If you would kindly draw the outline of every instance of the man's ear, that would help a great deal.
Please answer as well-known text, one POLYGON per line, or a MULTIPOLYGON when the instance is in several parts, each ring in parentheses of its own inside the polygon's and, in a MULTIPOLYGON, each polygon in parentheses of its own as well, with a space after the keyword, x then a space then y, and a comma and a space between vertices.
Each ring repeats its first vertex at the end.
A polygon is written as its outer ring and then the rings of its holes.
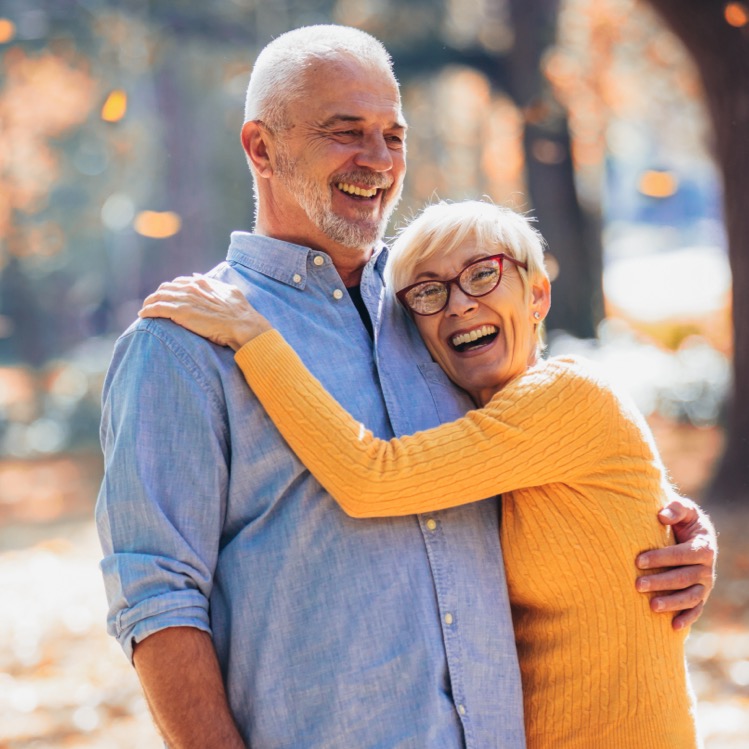
POLYGON ((544 277, 535 282, 531 288, 531 305, 530 309, 532 314, 538 313, 540 320, 546 319, 551 303, 551 292, 549 279, 544 277))
POLYGON ((246 121, 243 126, 241 132, 241 142, 249 162, 258 177, 265 178, 272 176, 273 170, 270 155, 269 140, 271 136, 265 128, 257 121, 246 121))

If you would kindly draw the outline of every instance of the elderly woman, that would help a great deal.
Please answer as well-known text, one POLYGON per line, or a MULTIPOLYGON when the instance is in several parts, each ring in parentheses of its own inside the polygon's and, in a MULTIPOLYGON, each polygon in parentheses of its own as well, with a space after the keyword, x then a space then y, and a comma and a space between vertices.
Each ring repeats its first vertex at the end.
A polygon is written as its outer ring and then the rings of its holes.
MULTIPOLYGON (((550 285, 543 263, 541 238, 523 216, 486 203, 469 202, 429 206, 399 237, 392 250, 389 273, 398 298, 412 316, 431 353, 453 381, 471 394, 478 408, 457 421, 399 439, 378 440, 330 398, 276 331, 237 292, 204 278, 190 283, 197 307, 182 324, 237 350, 236 359, 248 382, 292 448, 348 514, 360 518, 430 512, 502 493, 501 537, 523 681, 528 747, 537 748, 687 749, 697 744, 683 650, 684 633, 673 632, 669 619, 652 614, 646 597, 632 594, 637 552, 671 543, 669 532, 657 522, 656 513, 671 491, 652 438, 640 413, 587 363, 575 358, 540 359, 540 327, 550 305, 550 285)), ((173 315, 156 294, 146 302, 143 316, 173 315)), ((431 519, 426 527, 439 534, 439 519, 431 519)), ((446 631, 462 623, 445 618, 446 631)))

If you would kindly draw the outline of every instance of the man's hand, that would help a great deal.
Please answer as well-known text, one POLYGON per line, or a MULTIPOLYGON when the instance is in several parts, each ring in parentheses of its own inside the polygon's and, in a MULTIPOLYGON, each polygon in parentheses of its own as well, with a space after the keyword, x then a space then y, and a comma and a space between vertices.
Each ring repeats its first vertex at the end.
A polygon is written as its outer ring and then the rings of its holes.
POLYGON ((639 569, 671 568, 654 574, 639 577, 636 584, 638 591, 645 593, 673 591, 667 594, 654 596, 651 601, 651 609, 656 612, 679 612, 674 616, 672 625, 675 630, 680 630, 694 623, 700 615, 714 585, 717 554, 717 539, 715 529, 707 515, 693 501, 678 497, 659 512, 658 518, 662 524, 672 526, 676 544, 665 548, 647 551, 639 555, 636 562, 639 569))

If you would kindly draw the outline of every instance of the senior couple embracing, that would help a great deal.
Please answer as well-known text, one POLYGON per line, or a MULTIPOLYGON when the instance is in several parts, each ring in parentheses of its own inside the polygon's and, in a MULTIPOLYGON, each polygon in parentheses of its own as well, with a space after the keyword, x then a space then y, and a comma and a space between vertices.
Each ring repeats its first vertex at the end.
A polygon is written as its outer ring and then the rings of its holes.
POLYGON ((233 234, 226 261, 206 275, 176 278, 146 299, 138 321, 119 339, 105 386, 102 432, 106 471, 97 507, 110 628, 136 667, 158 726, 170 747, 565 747, 691 747, 697 745, 682 642, 711 588, 715 541, 709 520, 690 501, 674 499, 648 428, 634 407, 583 360, 540 358, 540 331, 551 302, 541 238, 525 218, 498 206, 473 201, 430 206, 386 249, 381 240, 400 193, 405 171, 406 124, 389 55, 376 39, 356 29, 318 25, 279 36, 260 53, 250 79, 241 141, 255 182, 255 232, 233 234))

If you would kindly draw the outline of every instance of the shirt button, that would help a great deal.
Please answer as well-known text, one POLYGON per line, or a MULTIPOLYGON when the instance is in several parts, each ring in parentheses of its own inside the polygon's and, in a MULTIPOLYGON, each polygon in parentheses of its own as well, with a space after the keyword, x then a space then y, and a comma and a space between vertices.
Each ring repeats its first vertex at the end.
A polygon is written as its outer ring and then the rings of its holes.
POLYGON ((462 704, 458 704, 457 709, 458 711, 461 716, 465 716, 466 712, 466 707, 462 704))
POLYGON ((343 298, 343 292, 339 289, 337 289, 333 291, 333 297, 337 300, 339 300, 343 298))
POLYGON ((319 255, 314 257, 313 262, 316 266, 322 266, 324 263, 324 258, 319 255))
POLYGON ((448 613, 445 614, 444 619, 445 622, 448 626, 453 624, 454 619, 452 614, 448 612, 448 613))
POLYGON ((430 518, 426 523, 428 530, 433 531, 437 528, 437 524, 435 520, 430 518))
POLYGON ((294 283, 298 283, 297 284, 301 282, 302 278, 300 274, 294 274, 293 279, 294 283))

